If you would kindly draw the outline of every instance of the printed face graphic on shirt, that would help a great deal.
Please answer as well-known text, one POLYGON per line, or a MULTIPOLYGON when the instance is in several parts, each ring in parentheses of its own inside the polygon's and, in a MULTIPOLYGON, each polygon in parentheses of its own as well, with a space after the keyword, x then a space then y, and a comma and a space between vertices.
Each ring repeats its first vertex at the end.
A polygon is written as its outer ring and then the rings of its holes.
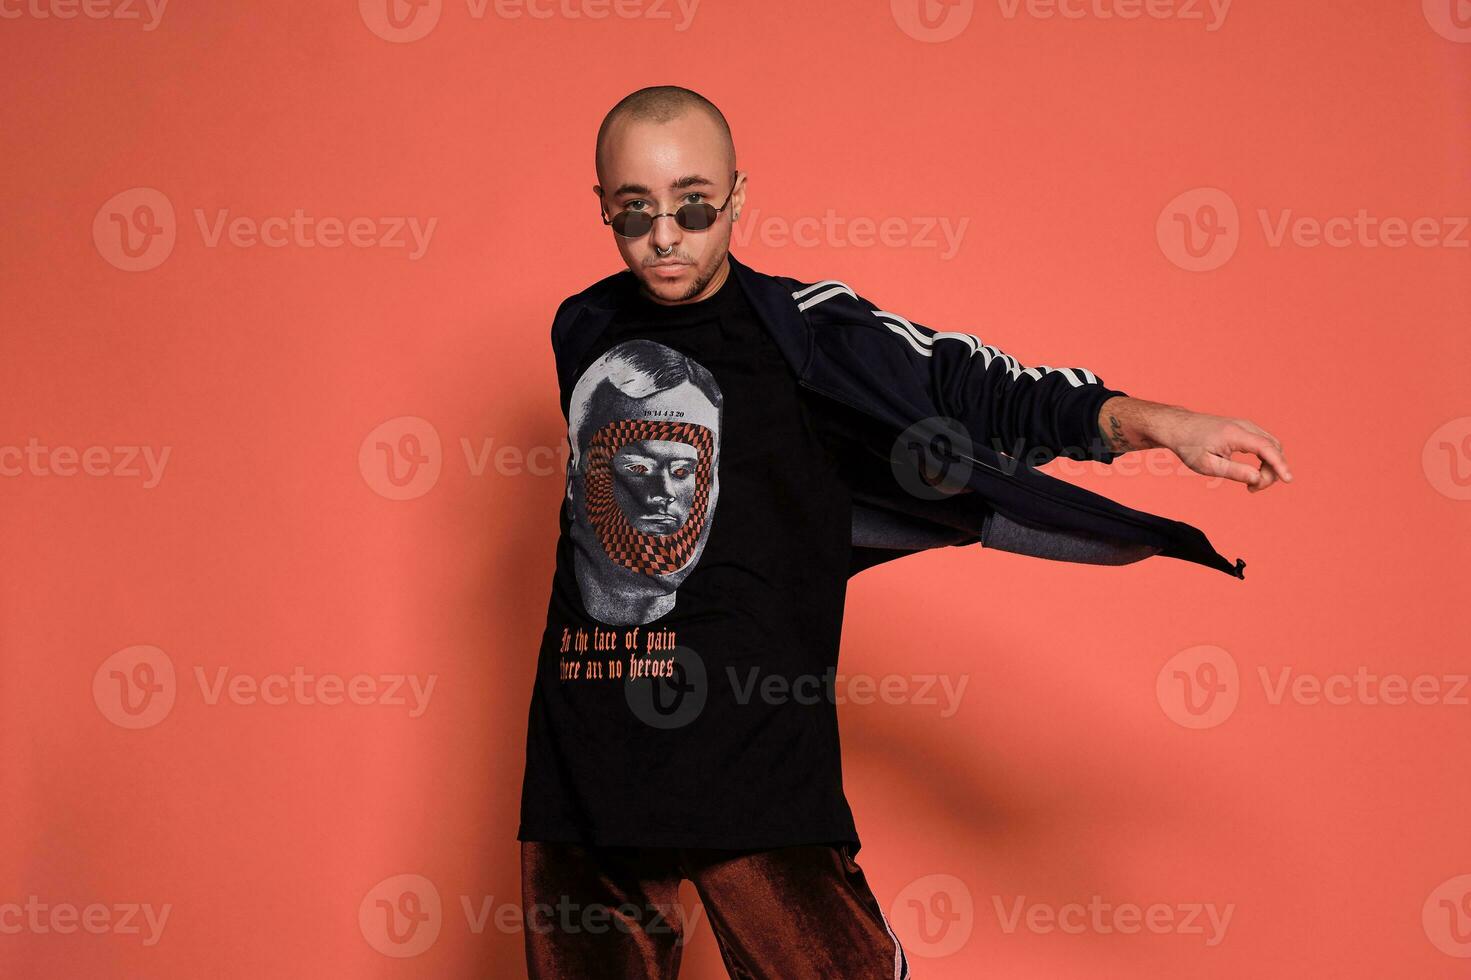
POLYGON ((610 465, 614 498, 620 510, 637 530, 652 535, 667 535, 683 526, 689 515, 695 494, 695 476, 700 456, 692 437, 687 443, 665 439, 650 439, 627 443, 614 456, 610 465))
POLYGON ((586 369, 574 387, 569 406, 569 442, 572 448, 567 490, 576 575, 583 602, 590 615, 611 625, 643 624, 673 609, 678 587, 697 564, 709 533, 719 491, 718 469, 722 395, 711 373, 688 356, 650 340, 631 340, 615 346, 586 369))

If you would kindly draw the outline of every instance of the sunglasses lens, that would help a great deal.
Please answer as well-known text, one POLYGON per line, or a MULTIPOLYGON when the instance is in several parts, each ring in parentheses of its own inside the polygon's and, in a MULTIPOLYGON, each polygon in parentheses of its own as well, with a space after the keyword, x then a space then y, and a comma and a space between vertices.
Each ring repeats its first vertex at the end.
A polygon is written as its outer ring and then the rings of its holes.
POLYGON ((651 230, 652 222, 647 214, 641 212, 624 210, 615 216, 611 222, 613 229, 618 235, 628 238, 638 238, 643 236, 651 230))
POLYGON ((680 227, 689 231, 699 231, 707 229, 714 223, 717 213, 714 207, 706 203, 691 203, 683 206, 677 210, 675 217, 680 227))

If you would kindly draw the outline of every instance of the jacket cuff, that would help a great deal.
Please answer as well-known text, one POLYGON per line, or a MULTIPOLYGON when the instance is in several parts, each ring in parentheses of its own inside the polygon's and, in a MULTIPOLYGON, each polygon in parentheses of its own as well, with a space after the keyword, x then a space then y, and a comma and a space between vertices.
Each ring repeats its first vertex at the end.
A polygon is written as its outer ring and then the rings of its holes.
POLYGON ((1109 450, 1099 423, 1099 415, 1103 404, 1112 397, 1129 397, 1127 392, 1098 384, 1083 386, 1076 402, 1077 417, 1069 443, 1059 454, 1075 460, 1089 460, 1109 464, 1124 453, 1109 450))

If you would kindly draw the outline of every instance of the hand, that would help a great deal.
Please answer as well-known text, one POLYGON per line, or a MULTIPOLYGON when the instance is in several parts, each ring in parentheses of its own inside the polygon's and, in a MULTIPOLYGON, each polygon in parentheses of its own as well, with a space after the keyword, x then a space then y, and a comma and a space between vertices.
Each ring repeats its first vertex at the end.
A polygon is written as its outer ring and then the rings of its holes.
POLYGON ((1151 425, 1153 442, 1171 450, 1191 469, 1203 475, 1226 478, 1247 484, 1250 493, 1260 492, 1279 480, 1290 483, 1293 478, 1289 470, 1279 441, 1268 432, 1249 420, 1210 415, 1177 408, 1151 425), (1230 459, 1235 452, 1250 453, 1259 459, 1259 467, 1230 459))

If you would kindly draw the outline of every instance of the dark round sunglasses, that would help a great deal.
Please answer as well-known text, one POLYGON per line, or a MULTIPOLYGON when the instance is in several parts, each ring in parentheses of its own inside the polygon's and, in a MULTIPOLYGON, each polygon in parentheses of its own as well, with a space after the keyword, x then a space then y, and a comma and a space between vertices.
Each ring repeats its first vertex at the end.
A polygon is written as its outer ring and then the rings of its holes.
POLYGON ((646 211, 622 210, 610 220, 605 213, 601 213, 604 225, 611 225, 614 232, 621 237, 635 239, 643 237, 651 231, 655 219, 672 215, 679 227, 687 231, 704 231, 714 224, 718 215, 726 209, 733 194, 738 170, 733 175, 733 186, 724 203, 718 209, 705 202, 687 203, 673 212, 658 214, 650 214, 646 211))

